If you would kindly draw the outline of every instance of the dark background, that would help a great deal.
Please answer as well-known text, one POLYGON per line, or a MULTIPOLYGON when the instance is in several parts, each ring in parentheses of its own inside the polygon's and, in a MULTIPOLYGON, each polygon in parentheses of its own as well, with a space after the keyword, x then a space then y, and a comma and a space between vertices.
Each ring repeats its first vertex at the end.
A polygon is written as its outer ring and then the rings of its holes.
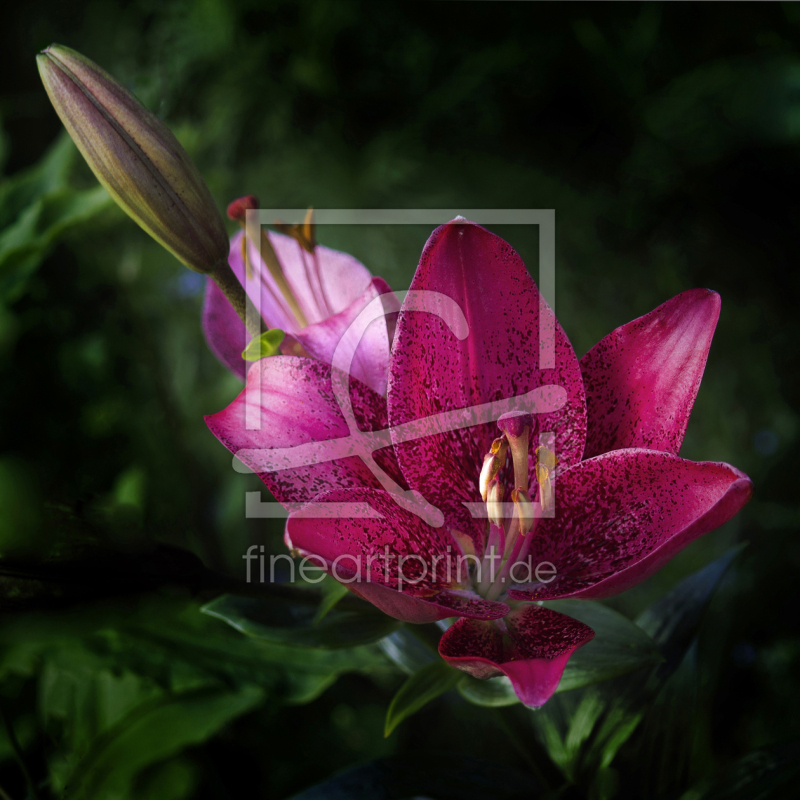
MULTIPOLYGON (((557 314, 580 356, 607 332, 686 289, 701 285, 721 292, 722 314, 684 447, 684 458, 731 462, 753 477, 756 497, 737 519, 693 545, 647 584, 612 602, 630 616, 738 540, 750 543, 713 603, 701 633, 701 678, 689 777, 697 780, 754 749, 797 738, 800 713, 798 482, 798 215, 800 208, 800 6, 792 4, 609 4, 494 2, 391 4, 334 0, 298 3, 227 0, 70 3, 42 0, 5 7, 0 54, 0 555, 14 563, 56 563, 88 539, 118 553, 145 557, 157 542, 189 548, 219 573, 241 574, 242 554, 250 542, 280 550, 280 530, 244 517, 244 493, 261 487, 253 477, 238 474, 201 419, 232 401, 240 387, 206 349, 199 323, 203 279, 184 269, 106 201, 63 133, 38 77, 34 54, 54 41, 73 47, 111 71, 170 125, 199 166, 220 206, 249 192, 271 207, 418 208, 555 208, 557 236, 557 314)), ((487 757, 516 767, 526 765, 497 715, 447 694, 384 740, 382 717, 403 676, 372 652, 357 659, 310 670, 320 679, 299 690, 280 652, 260 684, 263 696, 147 756, 148 734, 102 756, 109 775, 125 761, 117 795, 87 777, 87 797, 284 797, 354 763, 389 754, 439 750, 487 757)), ((21 587, 11 581, 1 627, 0 699, 36 774, 58 791, 87 752, 98 760, 98 742, 129 713, 193 686, 166 652, 126 638, 118 618, 97 623, 91 614, 114 605, 101 598, 63 618, 40 610, 33 621, 14 606, 21 587)), ((319 231, 320 241, 353 253, 397 289, 407 288, 428 230, 351 228, 319 231)), ((153 607, 137 602, 113 614, 192 626, 197 607, 179 593, 153 607)), ((10 743, 0 736, 0 787, 16 800, 26 792, 10 743)), ((537 275, 535 231, 500 229, 537 275)))

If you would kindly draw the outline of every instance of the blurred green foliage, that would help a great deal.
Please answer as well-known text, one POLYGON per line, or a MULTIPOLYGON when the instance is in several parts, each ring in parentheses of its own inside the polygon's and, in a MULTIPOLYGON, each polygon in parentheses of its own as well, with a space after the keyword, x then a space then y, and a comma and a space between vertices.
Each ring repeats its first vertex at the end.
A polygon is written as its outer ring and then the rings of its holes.
MULTIPOLYGON (((0 705, 12 731, 0 732, 0 788, 12 798, 57 796, 67 783, 74 798, 285 797, 360 761, 375 763, 338 780, 339 797, 357 797, 395 781, 411 793, 448 797, 430 759, 474 787, 497 776, 478 756, 508 768, 500 796, 519 796, 518 773, 553 789, 576 780, 563 796, 650 797, 692 789, 686 797, 792 797, 784 772, 796 753, 781 743, 799 738, 800 600, 794 590, 800 561, 798 475, 800 198, 800 9, 794 4, 369 3, 352 0, 204 0, 44 2, 4 11, 0 114, 0 556, 15 567, 1 574, 0 705), (687 642, 647 717, 627 731, 601 688, 562 692, 536 720, 517 707, 479 708, 467 702, 468 689, 443 694, 383 739, 386 709, 408 672, 425 665, 427 648, 401 628, 382 642, 329 651, 245 636, 199 610, 218 592, 170 566, 156 577, 144 567, 169 546, 188 548, 219 576, 241 577, 250 543, 281 553, 281 525, 244 518, 245 492, 263 488, 253 476, 239 474, 201 419, 228 404, 241 387, 207 352, 198 323, 203 279, 186 271, 111 205, 62 132, 39 81, 33 56, 54 40, 76 48, 110 70, 165 119, 197 162, 220 205, 252 191, 269 207, 555 208, 557 224, 557 313, 580 356, 608 331, 692 286, 709 286, 723 295, 722 315, 682 454, 695 460, 728 460, 754 477, 756 498, 739 518, 690 547, 649 582, 609 604, 633 620, 671 588, 740 540, 750 541, 711 601, 696 643, 687 642), (93 573, 74 566, 82 547, 97 554, 93 573), (652 758, 661 749, 675 756, 674 769, 652 758), (114 588, 120 563, 131 564, 121 587, 114 588), (411 763, 425 764, 425 781, 412 775, 411 763)), ((320 229, 320 242, 352 252, 397 289, 407 288, 428 229, 354 226, 320 229)), ((537 232, 497 227, 536 274, 537 232)), ((351 612, 336 606, 318 627, 335 626, 351 612)))

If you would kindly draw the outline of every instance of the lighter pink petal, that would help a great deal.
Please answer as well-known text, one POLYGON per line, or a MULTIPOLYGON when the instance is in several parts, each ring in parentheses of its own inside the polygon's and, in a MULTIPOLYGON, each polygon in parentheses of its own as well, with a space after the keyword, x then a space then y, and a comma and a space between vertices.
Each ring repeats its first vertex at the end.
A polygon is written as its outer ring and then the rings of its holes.
MULTIPOLYGON (((309 324, 318 323, 347 309, 368 287, 371 276, 365 266, 348 254, 317 245, 314 255, 308 253, 291 237, 269 231, 268 235, 288 281, 309 324)), ((244 325, 210 277, 207 281, 203 312, 203 327, 210 349, 237 376, 244 379, 246 365, 240 357, 249 340, 244 325)), ((251 298, 260 310, 267 328, 278 328, 290 334, 297 334, 302 327, 287 303, 260 257, 257 246, 250 242, 248 256, 256 279, 250 291, 251 298)), ((242 244, 243 231, 232 236, 229 263, 241 284, 246 286, 242 244)))
POLYGON ((444 633, 440 641, 439 652, 450 665, 483 680, 503 674, 509 678, 517 695, 524 704, 530 707, 538 707, 544 704, 556 690, 567 662, 575 650, 592 639, 595 633, 586 625, 557 612, 535 605, 526 605, 512 611, 499 623, 460 619, 444 633), (508 633, 500 632, 503 625, 508 633))
MULTIPOLYGON (((641 449, 613 451, 584 462, 560 475, 555 488, 555 518, 539 520, 530 549, 530 567, 549 561, 556 569, 556 576, 551 582, 527 585, 509 593, 514 598, 541 599, 569 596, 588 598, 606 597, 625 590, 647 578, 693 540, 723 524, 737 513, 751 497, 752 484, 748 477, 732 466, 721 463, 687 461, 671 454, 641 449)), ((519 566, 515 571, 517 576, 526 574, 525 567, 519 566)))
POLYGON ((202 313, 202 327, 209 348, 222 364, 228 368, 234 375, 244 381, 246 372, 247 363, 242 359, 241 355, 251 338, 247 333, 245 326, 223 293, 211 278, 207 278, 202 313))
POLYGON ((454 541, 445 528, 433 528, 413 513, 400 507, 391 493, 367 489, 333 490, 318 497, 306 507, 290 515, 286 529, 286 543, 289 548, 309 557, 357 594, 392 616, 409 622, 428 622, 456 615, 491 619, 503 616, 509 610, 505 604, 486 600, 465 590, 457 577, 467 578, 467 569, 458 566, 454 549, 454 541), (374 513, 373 517, 347 517, 353 508, 374 513))
POLYGON ((617 329, 603 339, 580 360, 586 391, 588 425, 585 459, 611 450, 639 447, 678 454, 699 387, 720 311, 720 299, 717 293, 704 289, 694 289, 678 295, 647 314, 617 329))
MULTIPOLYGON (((432 415, 521 396, 542 385, 555 385, 566 390, 566 404, 559 411, 537 417, 538 432, 555 431, 555 450, 563 468, 580 461, 585 441, 585 401, 579 365, 569 341, 543 301, 522 260, 506 242, 478 225, 454 221, 435 230, 427 243, 410 289, 414 292, 440 293, 453 301, 466 321, 466 337, 460 340, 441 317, 425 311, 414 311, 406 299, 400 315, 392 353, 389 384, 389 414, 392 427, 432 415), (554 369, 539 369, 540 333, 540 307, 554 323, 554 369)), ((460 521, 464 518, 463 502, 480 502, 478 480, 482 461, 498 431, 496 424, 483 424, 450 433, 437 433, 437 426, 431 421, 431 435, 398 445, 398 456, 408 483, 434 504, 460 521)))
POLYGON ((381 278, 373 278, 362 293, 345 309, 321 322, 310 325, 294 335, 310 356, 331 365, 336 353, 337 365, 349 370, 350 374, 381 395, 386 394, 391 343, 391 339, 399 303, 386 282, 381 278), (375 312, 369 315, 372 320, 365 329, 359 322, 361 313, 375 312), (379 296, 381 301, 371 305, 379 296))
MULTIPOLYGON (((225 446, 258 474, 280 503, 306 503, 320 493, 333 488, 380 485, 361 457, 349 453, 363 451, 363 446, 357 436, 352 435, 333 391, 330 367, 312 359, 287 356, 277 356, 256 361, 248 373, 246 387, 233 403, 222 411, 205 418, 209 428, 225 446), (304 464, 292 466, 296 453, 292 448, 317 442, 304 464), (255 429, 248 429, 247 402, 252 403, 250 418, 255 429)), ((361 431, 380 430, 386 427, 385 400, 360 382, 351 379, 350 390, 355 421, 361 431)), ((388 447, 380 451, 382 465, 398 482, 402 479, 388 447)))
POLYGON ((359 261, 349 254, 318 245, 313 254, 307 253, 294 238, 270 231, 269 237, 289 282, 310 325, 345 309, 366 287, 371 277, 369 270, 359 261))

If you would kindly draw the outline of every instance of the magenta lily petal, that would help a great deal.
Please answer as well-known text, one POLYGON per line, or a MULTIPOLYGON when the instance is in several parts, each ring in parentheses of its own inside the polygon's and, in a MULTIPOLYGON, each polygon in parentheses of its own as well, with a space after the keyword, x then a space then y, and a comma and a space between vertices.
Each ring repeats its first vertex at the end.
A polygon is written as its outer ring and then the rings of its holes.
POLYGON ((349 373, 381 395, 386 395, 392 335, 399 303, 388 284, 381 278, 377 277, 372 279, 365 289, 346 309, 320 322, 310 325, 294 335, 310 356, 331 365, 338 346, 337 359, 344 359, 343 366, 349 365, 349 373), (377 297, 382 297, 382 315, 372 320, 361 335, 360 327, 353 324, 363 310, 377 297))
POLYGON ((374 605, 388 615, 405 622, 420 624, 437 621, 454 616, 479 619, 493 619, 502 617, 508 612, 509 606, 501 602, 485 600, 476 596, 468 596, 445 590, 430 598, 415 597, 395 590, 377 583, 361 583, 355 589, 353 585, 348 586, 353 592, 374 605))
POLYGON ((510 609, 503 603, 486 600, 470 592, 463 591, 458 579, 467 580, 467 569, 458 570, 457 560, 460 550, 454 551, 455 541, 445 528, 433 528, 413 513, 400 507, 393 496, 386 491, 369 489, 335 490, 316 498, 314 503, 290 515, 286 529, 287 546, 305 555, 320 558, 334 577, 390 615, 405 621, 432 621, 455 615, 492 619, 502 617, 510 609), (349 510, 355 506, 375 513, 374 517, 348 517, 349 510))
POLYGON ((594 637, 594 632, 586 625, 562 614, 536 605, 526 605, 510 612, 500 624, 461 618, 445 632, 440 641, 439 654, 452 666, 481 679, 502 675, 508 676, 519 699, 528 707, 538 707, 544 704, 556 690, 568 660, 574 651, 594 637), (500 629, 504 622, 507 631, 505 635, 500 629))
MULTIPOLYGON (((244 463, 256 472, 280 503, 307 503, 319 494, 334 488, 361 486, 379 487, 379 483, 360 457, 353 455, 349 428, 333 392, 330 367, 312 359, 287 356, 277 356, 256 361, 247 375, 247 386, 226 409, 205 418, 209 428, 220 441, 244 463), (311 456, 322 462, 297 465, 275 471, 276 455, 273 451, 310 443, 323 443, 329 440, 340 440, 326 448, 321 444, 311 456), (251 413, 260 426, 256 431, 246 428, 248 396, 255 405, 251 413), (334 458, 323 457, 332 454, 334 458)), ((358 381, 350 380, 350 388, 354 417, 359 429, 365 431, 383 429, 386 425, 386 400, 358 381)), ((402 483, 402 476, 393 460, 391 448, 381 450, 381 464, 396 482, 402 483)))
MULTIPOLYGON (((441 318, 431 313, 410 310, 406 300, 399 317, 392 353, 389 384, 389 416, 392 427, 441 413, 520 396, 542 385, 556 385, 566 389, 567 403, 557 412, 536 417, 537 431, 555 431, 555 449, 562 468, 578 462, 584 450, 586 415, 583 384, 578 361, 566 335, 555 320, 555 369, 539 370, 539 309, 552 316, 521 259, 506 242, 478 225, 453 221, 437 229, 428 240, 411 287, 412 292, 438 292, 453 300, 466 319, 469 334, 460 341, 441 318)), ((397 445, 398 457, 408 484, 460 524, 465 520, 463 502, 480 502, 478 479, 483 458, 499 431, 496 424, 483 424, 459 431, 437 433, 435 423, 431 422, 431 436, 397 445)))
MULTIPOLYGON (((313 325, 344 311, 367 290, 371 279, 369 271, 356 259, 348 254, 320 246, 315 247, 315 257, 308 253, 291 237, 269 231, 268 235, 288 281, 309 324, 313 325)), ((207 279, 203 310, 203 329, 210 349, 234 374, 244 380, 247 365, 240 357, 249 340, 244 325, 212 279, 207 279)), ((280 328, 290 335, 299 333, 302 327, 286 303, 253 244, 249 242, 249 259, 259 280, 261 313, 267 328, 280 328)), ((245 266, 242 254, 242 231, 231 239, 229 264, 240 282, 245 286, 245 266)), ((375 322, 367 332, 367 339, 378 338, 379 323, 375 322)), ((385 369, 386 354, 380 349, 381 360, 379 369, 385 369)), ((384 285, 378 285, 378 291, 383 292, 384 285)), ((362 361, 368 352, 365 347, 362 361)))
POLYGON ((719 317, 721 301, 717 293, 704 289, 695 289, 681 293, 649 313, 618 328, 593 347, 580 361, 586 392, 588 423, 585 459, 613 450, 638 447, 675 453, 679 452, 706 363, 714 331, 719 317))
POLYGON ((646 579, 693 540, 723 524, 738 512, 751 497, 752 483, 747 476, 729 464, 706 462, 695 463, 667 453, 640 449, 613 451, 584 462, 562 474, 557 481, 555 518, 541 520, 534 531, 529 553, 532 568, 545 561, 555 565, 557 573, 550 583, 530 584, 508 593, 511 598, 535 600, 560 597, 602 598, 622 592, 646 579))

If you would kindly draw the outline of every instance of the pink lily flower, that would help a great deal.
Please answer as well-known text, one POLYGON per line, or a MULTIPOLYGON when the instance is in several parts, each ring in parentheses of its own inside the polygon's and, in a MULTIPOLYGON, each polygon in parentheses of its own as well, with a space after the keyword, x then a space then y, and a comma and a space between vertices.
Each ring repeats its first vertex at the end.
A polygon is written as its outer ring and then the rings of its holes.
MULTIPOLYGON (((343 334, 366 305, 377 296, 384 295, 387 308, 397 312, 399 306, 386 281, 379 277, 372 277, 368 269, 352 255, 315 244, 310 220, 301 228, 287 228, 292 235, 263 230, 262 251, 271 247, 277 261, 277 270, 270 270, 259 252, 259 244, 247 241, 247 259, 256 279, 249 288, 245 279, 245 232, 241 231, 232 237, 228 262, 239 281, 253 295, 260 293, 260 309, 267 328, 280 328, 286 335, 281 352, 307 355, 329 364, 343 334)), ((213 279, 207 280, 203 309, 203 328, 209 348, 233 374, 244 380, 248 364, 241 355, 250 339, 243 323, 213 279)), ((353 376, 385 396, 394 317, 388 315, 371 324, 353 354, 351 371, 353 376)), ((229 217, 243 221, 245 208, 256 208, 258 204, 254 197, 248 196, 229 205, 229 217)))
POLYGON ((579 361, 518 255, 507 243, 476 224, 457 219, 433 231, 399 316, 392 350, 386 399, 356 379, 349 382, 352 420, 342 410, 337 371, 321 361, 285 355, 259 361, 248 372, 246 390, 226 409, 207 418, 210 430, 260 476, 279 501, 295 509, 287 521, 286 542, 293 551, 316 559, 351 590, 395 618, 416 624, 458 616, 441 638, 439 652, 449 664, 481 679, 506 674, 523 704, 537 708, 554 693, 570 655, 594 636, 589 626, 537 604, 550 598, 607 598, 646 579, 687 544, 729 520, 751 498, 750 478, 729 464, 681 460, 678 453, 703 372, 721 305, 717 293, 690 289, 607 336, 579 361), (418 293, 448 298, 461 310, 468 333, 430 307, 420 311, 418 293), (552 363, 540 368, 540 314, 551 333, 552 363), (245 428, 247 394, 260 397, 260 430, 245 428), (361 509, 360 517, 319 511, 331 502, 361 509), (408 498, 420 498, 440 511, 439 518, 422 513, 408 498), (301 462, 280 461, 295 450, 318 454, 301 462), (381 471, 369 465, 369 454, 376 448, 381 471), (508 398, 525 398, 526 405, 507 408, 508 398))

